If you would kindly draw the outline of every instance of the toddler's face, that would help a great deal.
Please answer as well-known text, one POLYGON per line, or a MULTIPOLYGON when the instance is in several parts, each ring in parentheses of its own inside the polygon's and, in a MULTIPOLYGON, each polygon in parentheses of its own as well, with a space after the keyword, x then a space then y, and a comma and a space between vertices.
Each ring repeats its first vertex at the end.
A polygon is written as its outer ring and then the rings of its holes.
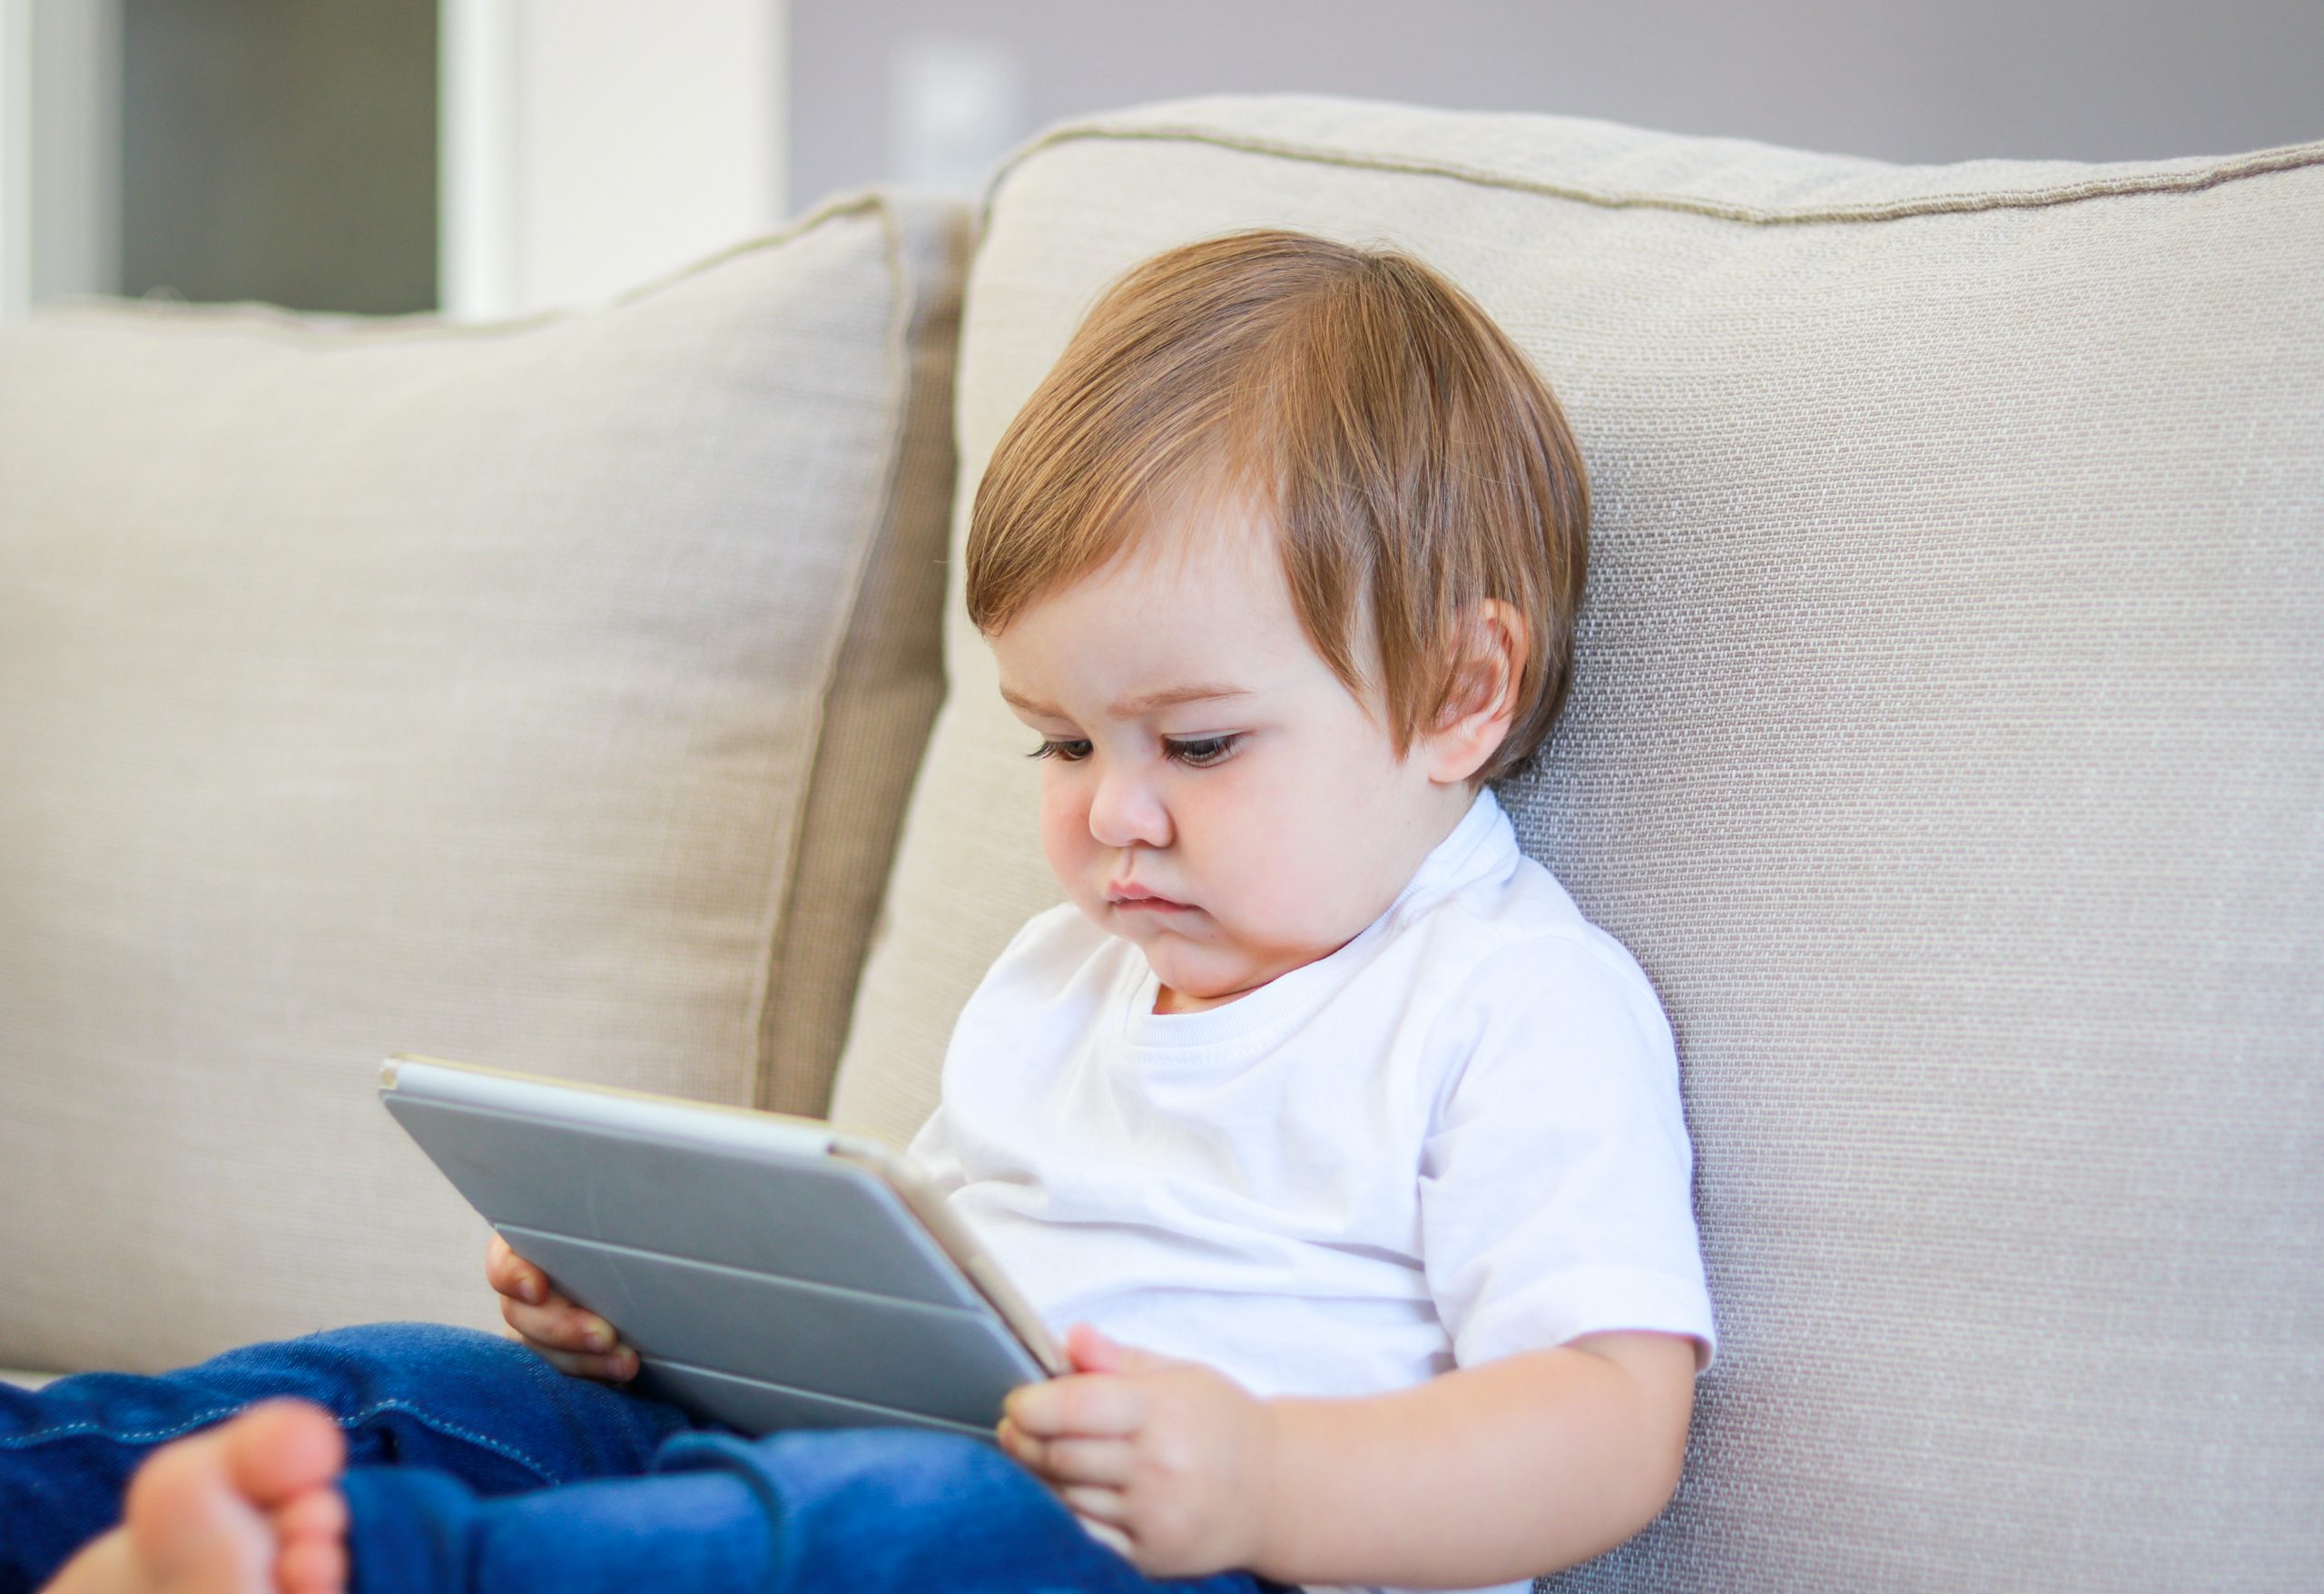
POLYGON ((1424 737, 1399 762, 1376 692, 1360 704, 1312 649, 1297 620, 1271 532, 1261 523, 1195 528, 1182 536, 1167 521, 1124 557, 1035 604, 992 640, 1005 698, 1040 740, 1043 840, 1049 862, 1073 902, 1098 925, 1139 944, 1161 985, 1157 1011, 1214 1007, 1340 948, 1385 910, 1431 850, 1456 825, 1473 795, 1462 779, 1437 780, 1424 737))

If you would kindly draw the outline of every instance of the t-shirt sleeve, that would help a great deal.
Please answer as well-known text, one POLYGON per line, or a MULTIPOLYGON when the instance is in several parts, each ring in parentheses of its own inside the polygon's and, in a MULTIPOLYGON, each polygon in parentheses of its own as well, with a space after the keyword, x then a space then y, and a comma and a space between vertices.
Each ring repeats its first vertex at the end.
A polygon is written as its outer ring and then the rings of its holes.
POLYGON ((1696 1338, 1698 1373, 1709 1366, 1717 1341, 1690 1196, 1692 1166, 1671 1030, 1641 969, 1610 940, 1558 938, 1505 947, 1480 965, 1446 1016, 1446 1070, 1423 1152, 1420 1196, 1423 1260, 1430 1289, 1462 1367, 1611 1330, 1653 1330, 1696 1338))
POLYGON ((982 1038, 995 1027, 994 992, 1009 983, 1032 948, 1068 931, 1082 920, 1068 902, 1035 914, 1018 930, 972 991, 955 1023, 941 1073, 939 1103, 906 1146, 907 1155, 941 1196, 949 1197, 966 1183, 961 1160, 941 1098, 959 1085, 954 1074, 955 1055, 965 1049, 972 1054, 985 1048, 982 1038))

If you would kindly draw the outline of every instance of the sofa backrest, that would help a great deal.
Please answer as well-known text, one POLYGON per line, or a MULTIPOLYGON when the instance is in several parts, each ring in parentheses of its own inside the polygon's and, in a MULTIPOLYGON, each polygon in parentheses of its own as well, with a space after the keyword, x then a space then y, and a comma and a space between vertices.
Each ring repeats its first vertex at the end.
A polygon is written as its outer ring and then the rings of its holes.
POLYGON ((497 327, 298 318, 260 308, 88 304, 0 330, 0 1366, 162 1368, 247 1342, 384 1316, 497 1324, 480 1275, 483 1226, 373 1098, 380 1058, 401 1049, 732 1103, 821 1110, 901 808, 940 689, 935 636, 951 463, 949 385, 968 218, 957 206, 851 201, 602 309, 497 327))
MULTIPOLYGON (((2324 1566, 2324 147, 2121 167, 1997 162, 1913 169, 1570 121, 1275 98, 1172 104, 1062 128, 1020 156, 992 190, 963 325, 955 530, 992 444, 1103 285, 1136 261, 1178 241, 1261 224, 1403 246, 1450 272, 1521 340, 1563 398, 1595 478, 1596 542, 1576 697, 1545 756, 1502 790, 1524 840, 1653 975, 1679 1035, 1706 1252, 1723 1333, 1679 1499, 1651 1530, 1560 1583, 1574 1589, 2269 1584, 2324 1566)), ((1026 915, 1058 900, 1033 830, 1035 771, 955 593, 947 608, 950 694, 920 781, 839 1081, 834 1114, 906 1136, 932 1104, 945 1032, 977 976, 1026 915)))

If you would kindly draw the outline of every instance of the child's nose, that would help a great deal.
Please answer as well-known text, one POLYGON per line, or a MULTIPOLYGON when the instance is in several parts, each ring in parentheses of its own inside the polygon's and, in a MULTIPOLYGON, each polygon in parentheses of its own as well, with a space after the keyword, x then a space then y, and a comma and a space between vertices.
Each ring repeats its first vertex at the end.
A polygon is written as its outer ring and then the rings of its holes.
POLYGON ((1157 847, 1168 845, 1171 834, 1168 812, 1154 791, 1132 772, 1117 770, 1100 774, 1089 809, 1089 826, 1093 839, 1102 845, 1116 848, 1137 844, 1157 847))

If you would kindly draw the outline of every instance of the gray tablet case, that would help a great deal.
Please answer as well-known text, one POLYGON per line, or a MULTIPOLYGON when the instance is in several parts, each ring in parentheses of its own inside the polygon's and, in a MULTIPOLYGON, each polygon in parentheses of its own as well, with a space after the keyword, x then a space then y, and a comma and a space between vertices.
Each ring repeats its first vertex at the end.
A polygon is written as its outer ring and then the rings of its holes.
POLYGON ((902 1424, 991 1436, 1010 1388, 1068 1369, 1037 1318, 901 1157, 881 1144, 809 1120, 569 1084, 426 1058, 393 1057, 382 1070, 386 1107, 516 1252, 543 1268, 561 1293, 609 1320, 641 1358, 635 1387, 751 1435, 788 1428, 902 1424))

